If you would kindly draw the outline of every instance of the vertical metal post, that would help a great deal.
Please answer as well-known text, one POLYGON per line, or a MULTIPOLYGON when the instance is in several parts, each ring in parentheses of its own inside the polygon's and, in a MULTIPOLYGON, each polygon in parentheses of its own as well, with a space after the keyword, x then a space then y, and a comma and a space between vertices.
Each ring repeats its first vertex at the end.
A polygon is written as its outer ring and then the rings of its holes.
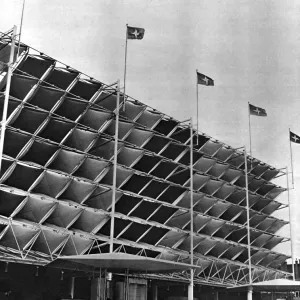
POLYGON ((112 188, 113 190, 112 197, 111 218, 110 238, 109 249, 110 253, 114 252, 113 251, 114 230, 114 223, 115 211, 116 191, 116 185, 117 165, 117 160, 118 140, 119 124, 119 120, 120 90, 120 81, 118 78, 117 83, 117 99, 116 107, 115 134, 114 154, 113 171, 113 184, 112 188))
POLYGON ((71 277, 71 281, 70 292, 71 299, 74 299, 75 287, 75 277, 71 277))
MULTIPOLYGON (((99 274, 99 282, 97 279, 97 300, 101 300, 101 295, 103 287, 102 278, 102 270, 100 267, 99 274)), ((105 295, 105 292, 106 286, 104 286, 104 290, 103 295, 105 295)), ((105 297, 104 299, 106 299, 105 297)))
POLYGON ((286 167, 286 171, 287 185, 288 201, 289 211, 290 231, 291 247, 292 265, 293 282, 294 280, 295 282, 295 269, 294 262, 295 264, 294 253, 293 234, 292 227, 292 222, 291 203, 290 199, 289 184, 288 167, 286 167))
POLYGON ((250 155, 252 158, 252 146, 251 131, 251 126, 250 111, 250 104, 248 101, 248 113, 249 129, 249 135, 250 151, 250 155))
POLYGON ((191 116, 190 121, 190 224, 190 243, 191 259, 190 280, 190 284, 188 290, 188 300, 193 300, 194 298, 194 289, 193 291, 194 285, 194 280, 193 259, 193 250, 194 246, 193 239, 193 120, 191 116))
POLYGON ((196 102, 197 116, 197 138, 196 145, 200 144, 199 143, 199 132, 198 134, 199 130, 199 107, 198 92, 198 69, 196 69, 196 98, 197 104, 196 102))
POLYGON ((7 124, 7 116, 9 97, 10 89, 12 73, 12 67, 14 59, 15 46, 15 42, 17 27, 15 26, 14 25, 13 30, 12 39, 10 52, 10 56, 8 65, 7 80, 5 93, 5 97, 3 109, 2 123, 1 127, 0 146, 0 172, 1 170, 3 156, 4 140, 5 132, 7 124))
POLYGON ((126 278, 125 289, 125 300, 129 300, 130 293, 130 289, 129 276, 129 271, 130 270, 126 269, 126 275, 124 276, 126 276, 125 280, 126 278))
MULTIPOLYGON (((107 276, 107 269, 105 269, 104 274, 104 299, 107 299, 108 297, 108 292, 107 281, 108 283, 107 276)), ((100 298, 101 300, 101 297, 100 298)))
POLYGON ((250 246, 251 242, 250 235, 250 221, 249 204, 249 200, 248 181, 248 174, 247 159, 246 146, 244 146, 244 153, 245 173, 245 179, 246 199, 247 219, 247 237, 248 255, 249 275, 249 285, 250 285, 248 289, 247 298, 248 300, 252 300, 252 291, 253 293, 252 286, 252 280, 251 261, 251 250, 250 246))
POLYGON ((152 288, 152 300, 158 300, 158 288, 156 284, 152 283, 151 290, 152 288))
POLYGON ((251 286, 248 287, 247 296, 247 300, 252 300, 253 292, 253 287, 251 286))

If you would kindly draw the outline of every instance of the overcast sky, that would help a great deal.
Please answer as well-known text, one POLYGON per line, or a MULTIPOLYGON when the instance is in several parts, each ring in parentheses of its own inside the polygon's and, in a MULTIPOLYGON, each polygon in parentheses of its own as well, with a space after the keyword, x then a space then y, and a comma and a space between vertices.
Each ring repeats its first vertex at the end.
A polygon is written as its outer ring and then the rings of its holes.
MULTIPOLYGON (((246 144, 249 150, 248 111, 248 101, 252 104, 266 109, 268 115, 266 118, 251 116, 252 155, 278 168, 290 165, 290 157, 288 129, 300 135, 300 108, 299 65, 300 2, 295 0, 263 0, 259 1, 247 0, 188 0, 105 0, 26 0, 22 37, 23 42, 81 71, 106 83, 111 83, 119 78, 123 81, 124 63, 125 35, 126 22, 130 25, 145 28, 144 40, 128 40, 128 57, 126 93, 140 101, 180 120, 184 120, 192 116, 196 119, 196 69, 214 79, 215 87, 199 86, 199 129, 204 132, 234 147, 239 147, 246 144)), ((295 189, 291 191, 293 230, 295 238, 296 256, 300 257, 300 226, 296 221, 300 216, 300 145, 293 144, 295 189)), ((19 27, 23 0, 0 0, 0 31, 6 31, 15 24, 19 27)), ((288 209, 275 215, 288 220, 288 209)), ((290 251, 290 245, 286 242, 278 250, 290 251)), ((274 183, 286 186, 286 178, 284 177, 274 183)), ((290 228, 286 227, 278 233, 288 236, 290 228)), ((287 203, 287 192, 278 199, 287 203)))

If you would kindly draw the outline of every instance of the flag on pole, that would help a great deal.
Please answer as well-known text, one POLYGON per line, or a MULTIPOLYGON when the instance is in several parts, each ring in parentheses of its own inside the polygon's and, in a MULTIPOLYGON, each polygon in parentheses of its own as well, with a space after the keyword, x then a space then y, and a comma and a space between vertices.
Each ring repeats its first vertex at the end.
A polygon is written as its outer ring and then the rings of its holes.
POLYGON ((197 81, 196 84, 196 89, 197 107, 197 138, 196 145, 200 144, 199 143, 199 136, 198 134, 199 130, 199 126, 198 122, 199 118, 199 108, 198 91, 198 87, 199 83, 201 85, 210 86, 214 86, 214 80, 211 78, 201 73, 200 74, 196 68, 197 81))
POLYGON ((211 78, 203 74, 202 74, 197 71, 197 83, 203 85, 210 86, 214 86, 214 80, 211 78))
POLYGON ((124 94, 123 92, 124 98, 123 111, 125 111, 126 92, 126 79, 127 61, 127 49, 128 39, 136 40, 140 40, 143 39, 145 33, 145 29, 144 28, 134 27, 128 26, 128 24, 126 24, 126 30, 125 49, 125 55, 124 74, 124 94))
POLYGON ((249 102, 249 111, 250 115, 253 115, 263 117, 267 116, 266 110, 262 108, 252 105, 249 102))
POLYGON ((300 144, 300 136, 299 136, 294 133, 290 131, 290 141, 295 143, 300 144))
POLYGON ((144 28, 132 27, 127 26, 127 39, 136 39, 140 40, 143 39, 145 33, 145 29, 144 28))
MULTIPOLYGON (((248 109, 249 129, 249 133, 250 151, 250 156, 252 157, 252 149, 251 132, 251 117, 249 116, 253 115, 261 117, 266 117, 267 115, 267 113, 265 109, 258 107, 253 105, 248 102, 248 109)), ((251 169, 252 167, 252 158, 251 159, 251 169)))

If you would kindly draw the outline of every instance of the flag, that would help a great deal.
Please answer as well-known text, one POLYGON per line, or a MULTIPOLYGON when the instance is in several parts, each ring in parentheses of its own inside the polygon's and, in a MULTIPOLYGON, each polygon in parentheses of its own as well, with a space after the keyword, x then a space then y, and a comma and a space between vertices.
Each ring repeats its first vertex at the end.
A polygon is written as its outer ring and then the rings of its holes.
POLYGON ((143 39, 145 31, 145 29, 144 28, 132 27, 127 26, 127 39, 136 39, 140 40, 143 39))
POLYGON ((262 108, 252 105, 249 102, 249 109, 250 115, 254 115, 263 117, 266 116, 267 116, 266 110, 262 108))
POLYGON ((290 141, 296 143, 300 144, 300 136, 299 136, 294 133, 290 131, 290 141))
POLYGON ((211 78, 205 75, 198 72, 197 73, 197 78, 198 84, 209 86, 214 86, 214 80, 211 78))

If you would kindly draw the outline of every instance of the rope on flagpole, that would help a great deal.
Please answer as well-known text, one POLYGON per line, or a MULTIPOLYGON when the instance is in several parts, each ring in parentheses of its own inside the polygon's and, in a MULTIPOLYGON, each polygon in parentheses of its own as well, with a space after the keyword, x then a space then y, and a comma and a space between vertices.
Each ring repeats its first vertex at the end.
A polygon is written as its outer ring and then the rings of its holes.
POLYGON ((125 46, 125 55, 124 72, 124 85, 123 100, 124 104, 123 102, 123 111, 125 111, 125 107, 126 101, 125 103, 126 91, 126 80, 127 64, 127 53, 128 37, 128 24, 126 24, 126 29, 125 46))

